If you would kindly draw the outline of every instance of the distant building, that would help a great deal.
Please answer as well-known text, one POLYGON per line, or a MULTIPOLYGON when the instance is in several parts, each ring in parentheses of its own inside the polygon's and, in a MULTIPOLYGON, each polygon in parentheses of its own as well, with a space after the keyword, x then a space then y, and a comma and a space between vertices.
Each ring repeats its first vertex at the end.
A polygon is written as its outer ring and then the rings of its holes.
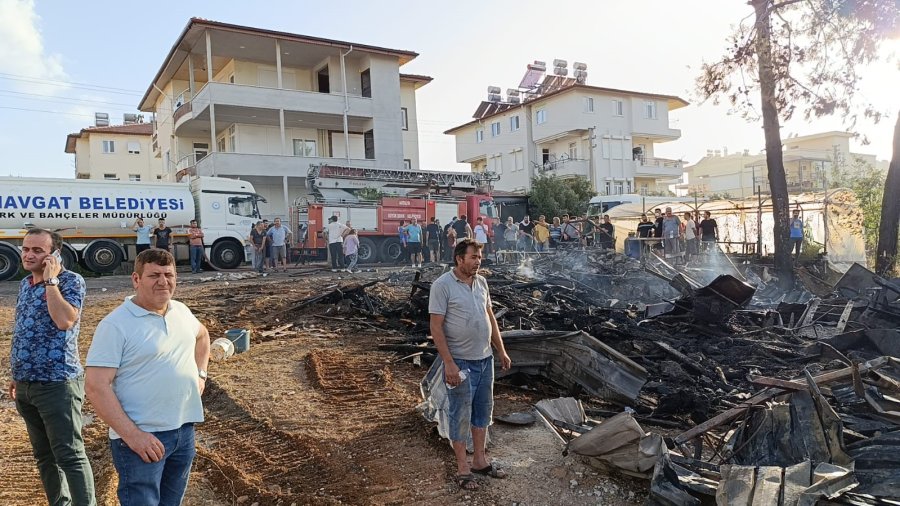
POLYGON ((532 177, 540 174, 555 174, 561 177, 581 177, 589 179, 599 194, 646 193, 663 191, 683 174, 682 161, 655 157, 655 144, 680 139, 681 131, 670 126, 670 112, 688 105, 686 101, 676 96, 599 87, 586 85, 586 65, 574 63, 574 78, 565 77, 567 62, 556 60, 553 73, 545 75, 545 65, 541 61, 531 65, 518 88, 507 90, 507 100, 501 101, 499 88, 490 87, 488 100, 480 104, 470 122, 449 129, 444 133, 455 136, 457 162, 469 163, 474 172, 494 172, 501 176, 495 187, 501 190, 523 192, 530 191, 532 177))
MULTIPOLYGON (((829 187, 828 180, 833 177, 833 169, 836 167, 843 171, 851 170, 857 160, 878 167, 875 155, 851 153, 849 140, 855 136, 848 132, 831 131, 811 135, 792 137, 782 140, 784 162, 788 191, 794 193, 821 191, 829 187)), ((685 168, 688 178, 687 182, 676 186, 678 195, 686 195, 748 197, 760 189, 764 195, 770 193, 765 153, 750 154, 749 150, 730 154, 726 151, 708 150, 706 156, 695 164, 685 168)))
POLYGON ((419 170, 419 158, 415 90, 431 81, 431 77, 400 74, 400 68, 418 56, 416 52, 392 49, 192 18, 175 42, 141 100, 139 110, 156 114, 152 135, 152 151, 177 178, 188 174, 239 177, 250 182, 269 201, 260 205, 263 215, 283 214, 294 200, 307 195, 306 178, 311 165, 324 164, 368 168, 419 170))
POLYGON ((122 125, 84 128, 80 132, 69 134, 66 140, 65 152, 75 155, 75 177, 79 179, 100 179, 130 181, 154 181, 167 180, 167 174, 160 159, 153 156, 151 145, 151 136, 153 132, 153 125, 148 122, 122 125))

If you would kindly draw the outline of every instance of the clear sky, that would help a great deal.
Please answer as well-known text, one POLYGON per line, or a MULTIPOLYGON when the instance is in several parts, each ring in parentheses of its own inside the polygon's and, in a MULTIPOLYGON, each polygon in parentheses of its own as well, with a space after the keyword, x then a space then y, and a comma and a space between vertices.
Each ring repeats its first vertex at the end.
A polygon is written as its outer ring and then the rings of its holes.
MULTIPOLYGON (((658 146, 656 155, 696 162, 710 149, 759 151, 763 145, 761 126, 729 114, 727 107, 698 103, 692 87, 701 63, 720 57, 732 25, 752 13, 744 0, 517 1, 507 2, 456 0, 452 2, 346 1, 335 3, 275 0, 246 3, 216 1, 136 2, 93 0, 88 2, 0 0, 0 148, 6 161, 1 175, 74 177, 74 157, 63 152, 67 134, 93 124, 93 111, 107 112, 117 124, 125 112, 133 112, 168 51, 191 16, 251 26, 416 51, 421 55, 401 71, 434 76, 434 81, 417 92, 422 168, 443 170, 463 168, 455 163, 453 138, 441 132, 468 121, 489 85, 515 88, 531 60, 551 61, 556 58, 588 64, 588 84, 681 96, 693 104, 672 113, 671 124, 682 131, 682 139, 658 146)), ((879 125, 865 124, 856 129, 871 140, 870 146, 855 146, 856 151, 890 159, 893 122, 900 107, 900 74, 896 65, 885 64, 868 70, 860 91, 890 116, 879 125)), ((783 128, 783 136, 842 129, 839 119, 821 119, 808 124, 796 119, 783 128)))

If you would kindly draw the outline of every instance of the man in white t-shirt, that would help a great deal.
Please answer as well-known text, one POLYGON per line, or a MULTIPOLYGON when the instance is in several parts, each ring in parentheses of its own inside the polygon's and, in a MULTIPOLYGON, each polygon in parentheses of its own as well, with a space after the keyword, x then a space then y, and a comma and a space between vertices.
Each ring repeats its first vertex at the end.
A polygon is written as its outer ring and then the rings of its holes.
POLYGON ((172 299, 176 285, 175 259, 167 250, 151 249, 136 256, 132 280, 136 293, 105 317, 97 327, 87 356, 85 382, 87 395, 100 418, 108 424, 112 459, 119 476, 118 493, 120 504, 180 504, 186 489, 195 452, 194 425, 204 420, 201 396, 206 383, 210 346, 209 333, 185 305, 172 299))
POLYGON ((325 230, 327 236, 329 253, 331 257, 331 271, 336 272, 344 268, 345 265, 343 251, 343 238, 350 229, 339 222, 337 216, 331 216, 325 230))

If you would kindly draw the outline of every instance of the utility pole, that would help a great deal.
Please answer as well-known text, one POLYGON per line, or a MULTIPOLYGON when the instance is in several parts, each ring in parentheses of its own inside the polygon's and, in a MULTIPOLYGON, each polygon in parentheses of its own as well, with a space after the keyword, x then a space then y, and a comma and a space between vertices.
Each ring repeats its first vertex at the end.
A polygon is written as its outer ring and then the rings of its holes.
POLYGON ((588 138, 589 146, 589 166, 590 180, 592 188, 599 193, 597 185, 597 179, 595 171, 594 150, 598 146, 593 142, 596 138, 594 133, 596 126, 588 127, 589 134, 588 138))

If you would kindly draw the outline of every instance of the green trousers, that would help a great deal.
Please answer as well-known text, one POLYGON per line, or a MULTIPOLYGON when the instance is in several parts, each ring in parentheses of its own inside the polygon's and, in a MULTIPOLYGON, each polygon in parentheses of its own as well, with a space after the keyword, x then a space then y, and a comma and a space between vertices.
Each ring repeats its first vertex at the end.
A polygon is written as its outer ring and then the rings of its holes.
POLYGON ((96 506, 93 472, 86 454, 82 434, 82 407, 84 400, 84 378, 60 382, 16 382, 16 407, 25 422, 44 489, 50 506, 96 506))

